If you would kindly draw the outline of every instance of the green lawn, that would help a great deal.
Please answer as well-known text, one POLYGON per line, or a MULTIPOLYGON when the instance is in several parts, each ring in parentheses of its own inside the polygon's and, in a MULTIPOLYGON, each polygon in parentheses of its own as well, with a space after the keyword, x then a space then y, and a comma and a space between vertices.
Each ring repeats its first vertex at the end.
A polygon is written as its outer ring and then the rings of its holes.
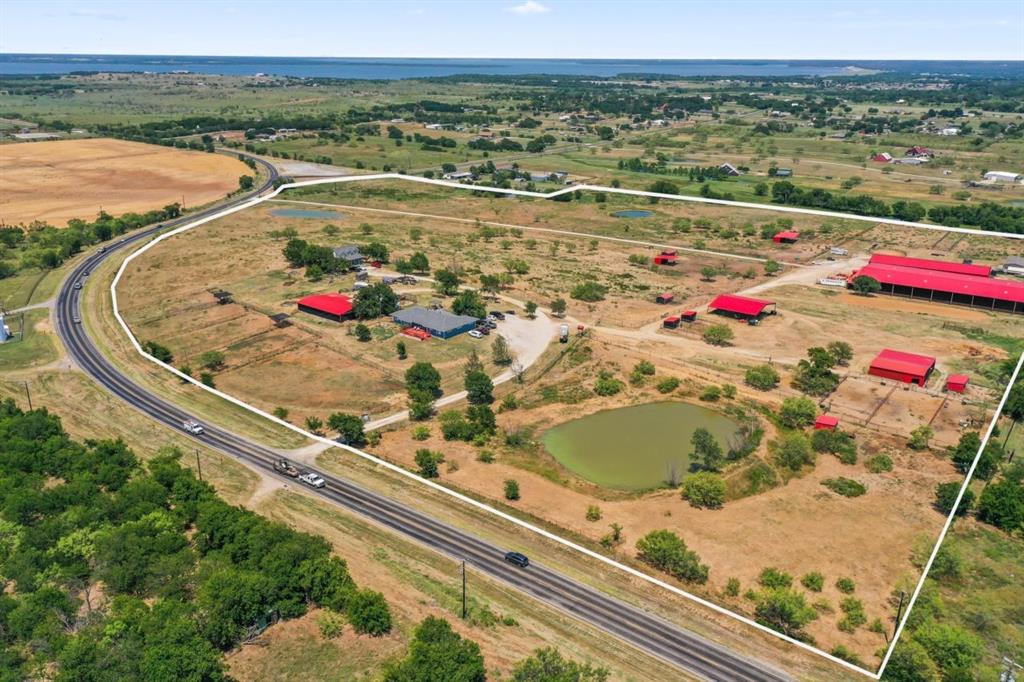
POLYGON ((48 318, 49 311, 45 309, 30 310, 24 314, 24 337, 20 336, 21 314, 9 316, 7 323, 14 335, 11 339, 0 345, 0 366, 5 370, 25 369, 42 365, 55 361, 58 357, 57 347, 52 334, 38 331, 35 326, 48 318))

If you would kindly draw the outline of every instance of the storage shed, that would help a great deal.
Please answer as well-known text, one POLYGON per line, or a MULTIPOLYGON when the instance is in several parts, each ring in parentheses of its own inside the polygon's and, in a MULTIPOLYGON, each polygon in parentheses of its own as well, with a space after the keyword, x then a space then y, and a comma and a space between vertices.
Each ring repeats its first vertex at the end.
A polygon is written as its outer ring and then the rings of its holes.
POLYGON ((657 295, 655 301, 660 304, 667 304, 671 303, 674 299, 674 294, 666 292, 657 295))
POLYGON ((958 393, 964 393, 969 382, 969 376, 964 374, 953 374, 948 377, 946 383, 946 390, 958 393))
POLYGON ((774 235, 773 240, 776 243, 785 243, 789 244, 798 242, 800 232, 795 231, 783 231, 774 235))
POLYGON ((831 415, 823 414, 817 417, 814 424, 814 430, 834 430, 838 427, 839 421, 837 417, 831 415))
POLYGON ((746 318, 757 318, 763 315, 776 313, 776 304, 770 301, 729 294, 721 294, 714 299, 708 307, 709 312, 723 313, 746 318))
POLYGON ((667 316, 663 321, 663 327, 667 328, 672 329, 678 328, 680 323, 680 316, 667 316))
POLYGON ((913 383, 923 387, 936 364, 936 358, 889 349, 883 349, 870 364, 869 374, 908 383, 913 383))
POLYGON ((298 301, 298 307, 300 311, 335 321, 340 322, 351 317, 353 312, 352 301, 350 297, 336 293, 327 293, 304 297, 298 301))
POLYGON ((654 265, 676 265, 678 261, 677 257, 673 255, 669 255, 661 254, 663 255, 658 255, 653 258, 654 265))

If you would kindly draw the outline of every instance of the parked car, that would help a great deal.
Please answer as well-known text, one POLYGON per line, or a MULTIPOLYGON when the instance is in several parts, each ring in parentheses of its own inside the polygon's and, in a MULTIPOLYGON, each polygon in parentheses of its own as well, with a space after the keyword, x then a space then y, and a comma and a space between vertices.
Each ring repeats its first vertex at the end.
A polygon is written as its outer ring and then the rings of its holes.
POLYGON ((194 435, 200 435, 204 433, 204 429, 202 425, 198 422, 190 419, 183 422, 182 426, 185 431, 194 435))
POLYGON ((505 315, 500 311, 490 311, 488 316, 496 320, 505 320, 505 315))
POLYGON ((482 321, 483 326, 492 329, 497 329, 497 324, 492 318, 488 318, 482 321))
POLYGON ((479 333, 484 336, 488 336, 492 330, 486 325, 482 325, 477 327, 474 331, 480 332, 479 333))
POLYGON ((517 552, 511 551, 504 554, 504 559, 508 562, 525 569, 529 564, 529 559, 524 554, 517 552))
POLYGON ((475 328, 474 330, 470 330, 468 333, 470 337, 479 339, 483 337, 485 335, 475 328))
POLYGON ((313 472, 308 472, 299 476, 299 480, 309 486, 316 488, 323 488, 327 482, 319 475, 313 472))

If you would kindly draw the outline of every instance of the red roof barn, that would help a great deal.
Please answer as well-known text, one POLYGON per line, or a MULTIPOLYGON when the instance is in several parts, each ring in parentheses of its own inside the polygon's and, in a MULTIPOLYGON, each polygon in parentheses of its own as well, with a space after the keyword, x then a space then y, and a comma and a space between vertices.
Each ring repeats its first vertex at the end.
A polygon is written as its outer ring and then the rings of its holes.
POLYGON ((763 314, 774 314, 776 303, 770 301, 729 294, 721 294, 714 299, 708 307, 709 312, 722 312, 745 317, 757 317, 763 314))
POLYGON ((939 302, 961 304, 1011 312, 1024 313, 1024 283, 1014 281, 964 274, 893 265, 871 263, 852 274, 848 281, 852 283, 857 277, 866 276, 873 278, 881 284, 882 292, 939 302))
POLYGON ((962 374, 954 374, 947 377, 946 390, 958 393, 964 393, 969 381, 969 376, 962 374))
POLYGON ((672 302, 674 298, 674 294, 665 292, 657 295, 655 299, 657 303, 662 304, 667 304, 672 302))
POLYGON ((888 349, 883 349, 871 363, 869 370, 870 374, 907 383, 913 383, 923 387, 936 364, 936 359, 932 357, 888 349))
POLYGON ((654 257, 653 260, 654 264, 659 265, 676 265, 678 261, 675 255, 671 255, 662 254, 654 257))
POLYGON ((800 232, 794 231, 783 231, 774 235, 773 241, 777 243, 794 243, 798 241, 800 232))
POLYGON ((878 162, 884 163, 888 163, 892 162, 893 158, 889 153, 885 152, 881 153, 878 153, 872 156, 872 160, 878 162))
POLYGON ((839 423, 838 418, 830 415, 823 414, 818 416, 814 424, 814 430, 835 430, 839 423))
POLYGON ((905 155, 909 157, 931 157, 934 153, 929 149, 919 145, 916 145, 906 150, 905 155))
POLYGON ((673 329, 678 327, 680 323, 680 316, 669 316, 664 319, 663 324, 664 327, 673 329))
POLYGON ((965 275, 983 277, 992 277, 992 268, 988 266, 920 258, 912 258, 894 255, 876 253, 871 256, 869 263, 873 265, 889 265, 965 275))
POLYGON ((327 293, 304 297, 298 301, 298 309, 303 312, 340 322, 350 317, 353 311, 352 301, 350 297, 336 293, 327 293))

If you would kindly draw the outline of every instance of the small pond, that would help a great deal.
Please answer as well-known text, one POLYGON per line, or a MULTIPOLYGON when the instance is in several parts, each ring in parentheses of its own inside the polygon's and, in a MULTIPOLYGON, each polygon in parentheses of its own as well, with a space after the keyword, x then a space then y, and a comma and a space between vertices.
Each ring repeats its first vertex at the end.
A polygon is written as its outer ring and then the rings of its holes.
POLYGON ((645 210, 622 210, 613 213, 612 216, 620 218, 646 218, 652 216, 653 212, 645 210))
POLYGON ((602 411, 550 428, 541 439, 547 451, 565 467, 581 477, 604 487, 622 490, 643 490, 658 487, 666 481, 670 467, 674 462, 681 477, 688 474, 692 449, 690 441, 694 430, 701 426, 709 430, 725 449, 740 427, 736 422, 720 413, 699 405, 676 402, 659 402, 602 411))
POLYGON ((344 218, 344 214, 330 210, 290 208, 275 208, 270 212, 274 217, 319 219, 340 219, 344 218))

